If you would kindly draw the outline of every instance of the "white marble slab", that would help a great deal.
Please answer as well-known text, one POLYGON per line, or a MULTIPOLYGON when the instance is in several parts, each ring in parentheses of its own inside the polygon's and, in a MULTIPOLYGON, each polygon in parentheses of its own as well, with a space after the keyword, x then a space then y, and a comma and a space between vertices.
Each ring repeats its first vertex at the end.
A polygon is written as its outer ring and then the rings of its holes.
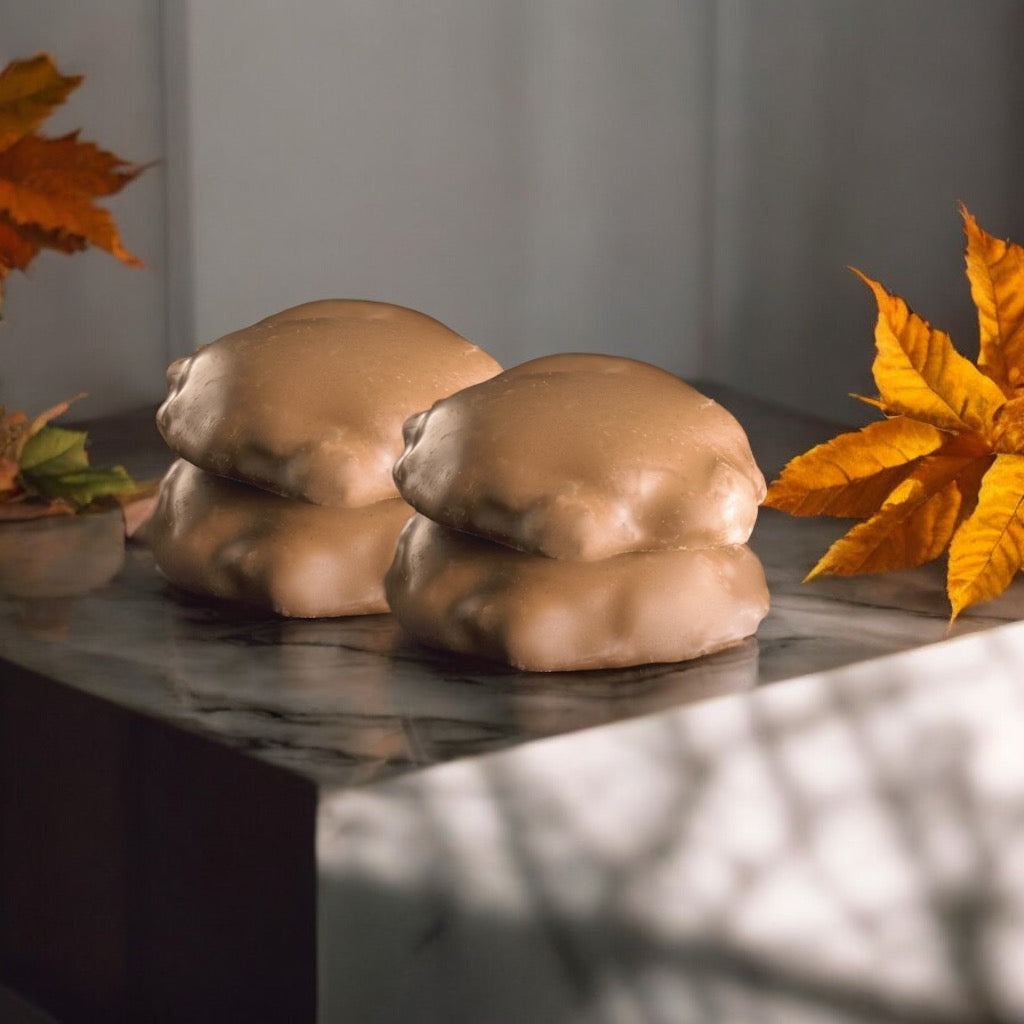
POLYGON ((335 791, 320 801, 320 1022, 515 1024, 522 1022, 798 1024, 849 1022, 1007 1022, 1024 1020, 1024 623, 714 701, 441 766, 369 787, 335 791))
MULTIPOLYGON (((1019 581, 1000 599, 970 611, 949 631, 942 564, 877 577, 800 581, 844 524, 763 511, 751 543, 766 565, 773 608, 754 639, 710 659, 612 672, 536 675, 420 648, 388 616, 300 622, 198 600, 169 588, 144 550, 133 549, 114 584, 87 597, 57 602, 0 602, 0 671, 27 670, 111 707, 301 778, 320 803, 308 840, 316 846, 320 1021, 621 1024, 893 1022, 1002 1024, 1024 1019, 1024 731, 1024 592, 1019 581)), ((788 457, 833 434, 835 428, 734 396, 722 396, 750 433, 758 460, 770 476, 788 457)), ((151 445, 132 448, 130 432, 95 458, 153 467, 165 456, 151 445)), ((225 979, 225 1000, 247 982, 225 979)))

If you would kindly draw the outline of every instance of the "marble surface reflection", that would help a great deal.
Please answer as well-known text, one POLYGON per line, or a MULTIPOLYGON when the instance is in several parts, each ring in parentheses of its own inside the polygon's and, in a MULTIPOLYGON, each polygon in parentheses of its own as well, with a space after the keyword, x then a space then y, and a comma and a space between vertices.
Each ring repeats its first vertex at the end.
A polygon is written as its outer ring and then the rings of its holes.
POLYGON ((342 620, 288 620, 255 616, 175 592, 159 579, 146 552, 136 548, 116 584, 85 599, 0 604, 0 655, 42 674, 73 681, 82 689, 216 738, 240 750, 305 775, 322 785, 363 783, 393 773, 500 748, 523 741, 644 714, 753 687, 758 682, 758 644, 755 638, 712 657, 680 665, 585 673, 527 674, 422 648, 404 636, 390 615, 342 620))
MULTIPOLYGON (((761 513, 751 544, 766 566, 773 607, 756 636, 735 649, 692 662, 605 672, 530 674, 422 648, 404 636, 390 616, 308 621, 287 620, 182 594, 161 580, 144 548, 130 548, 124 569, 111 585, 81 598, 46 601, 0 601, 0 657, 134 709, 155 715, 307 776, 320 785, 361 784, 410 769, 504 748, 521 742, 648 714, 945 640, 947 609, 940 566, 876 577, 799 582, 844 524, 826 520, 799 520, 768 510, 761 513)), ((733 394, 718 395, 748 430, 759 463, 770 476, 792 455, 832 434, 834 426, 791 415, 733 394)), ((170 461, 147 412, 91 426, 95 459, 123 462, 140 477, 156 475, 170 461)), ((1024 615, 1024 594, 1017 584, 1002 599, 958 620, 957 635, 1024 615)))
POLYGON ((1014 626, 750 693, 436 768, 366 789, 335 792, 322 802, 319 834, 322 1021, 512 1024, 523 1021, 772 1024, 991 1024, 1024 1020, 1024 691, 1020 673, 1024 625, 1014 626))

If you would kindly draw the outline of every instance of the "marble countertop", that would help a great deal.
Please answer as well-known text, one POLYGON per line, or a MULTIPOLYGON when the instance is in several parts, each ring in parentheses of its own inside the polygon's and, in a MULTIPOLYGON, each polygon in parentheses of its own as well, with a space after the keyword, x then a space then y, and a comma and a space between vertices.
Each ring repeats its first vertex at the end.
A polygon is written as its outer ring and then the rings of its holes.
POLYGON ((322 799, 319 813, 321 1021, 516 1024, 520 1021, 586 1024, 1013 1024, 1024 1018, 1024 624, 1016 624, 722 699, 447 764, 322 799))
MULTIPOLYGON (((754 639, 710 659, 622 671, 536 676, 429 651, 409 641, 388 616, 294 622, 199 600, 169 588, 143 548, 132 548, 115 583, 82 599, 0 603, 0 659, 287 772, 315 786, 317 1020, 322 1021, 511 1024, 521 1022, 718 1022, 1024 1022, 1024 670, 1024 592, 1019 581, 1000 599, 964 615, 950 633, 941 564, 879 577, 799 581, 845 524, 765 512, 751 542, 767 570, 773 608, 754 639)), ((708 388, 741 419, 766 475, 836 428, 708 388)), ((147 413, 95 425, 93 461, 123 461, 139 475, 155 474, 168 462, 147 413)))
MULTIPOLYGON (((773 607, 756 636, 735 649, 695 662, 607 672, 528 674, 424 649, 405 637, 389 615, 329 620, 286 620, 237 607, 206 602, 173 589, 157 574, 145 549, 130 547, 123 571, 108 588, 80 598, 49 601, 0 601, 0 658, 216 740, 307 777, 320 786, 361 784, 427 765, 491 751, 543 737, 650 713, 947 640, 947 608, 940 565, 882 576, 800 582, 809 567, 846 526, 830 520, 799 520, 763 509, 751 543, 766 567, 773 607)), ((786 413, 738 395, 708 389, 730 408, 746 427, 760 465, 770 477, 791 456, 834 433, 835 426, 786 413)), ((93 462, 123 462, 139 477, 158 475, 170 460, 147 411, 91 425, 93 462)), ((1000 600, 960 618, 952 635, 960 635, 1024 617, 1024 590, 1016 585, 1000 600)))

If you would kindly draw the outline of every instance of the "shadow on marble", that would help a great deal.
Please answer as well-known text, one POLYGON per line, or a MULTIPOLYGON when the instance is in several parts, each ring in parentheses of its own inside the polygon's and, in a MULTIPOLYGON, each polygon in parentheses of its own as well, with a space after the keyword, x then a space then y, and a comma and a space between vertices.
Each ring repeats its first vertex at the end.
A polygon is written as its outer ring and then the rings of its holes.
POLYGON ((412 1019, 428 1024, 464 1019, 480 1024, 620 1024, 1013 1024, 1024 1017, 1024 822, 1024 692, 1018 682, 1020 630, 1010 639, 1004 631, 834 674, 829 684, 815 678, 575 737, 555 739, 471 762, 446 765, 370 788, 333 794, 320 805, 322 1021, 385 1024, 412 1019))

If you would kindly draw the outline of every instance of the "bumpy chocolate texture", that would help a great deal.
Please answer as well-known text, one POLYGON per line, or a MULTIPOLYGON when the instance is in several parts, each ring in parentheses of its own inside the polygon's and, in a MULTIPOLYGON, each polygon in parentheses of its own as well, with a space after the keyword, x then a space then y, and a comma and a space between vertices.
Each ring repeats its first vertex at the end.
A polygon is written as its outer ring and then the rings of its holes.
POLYGON ((387 612, 382 579, 392 559, 397 536, 413 511, 401 498, 391 498, 360 508, 331 508, 289 498, 210 474, 180 459, 173 464, 162 481, 156 508, 145 533, 158 567, 170 581, 186 590, 272 609, 283 616, 322 617, 387 612))
POLYGON ((742 428, 726 410, 667 371, 627 358, 587 354, 560 354, 532 360, 441 400, 405 423, 405 450, 393 470, 401 495, 432 520, 526 551, 562 559, 597 561, 619 553, 742 544, 749 538, 766 487, 742 428))
POLYGON ((168 370, 168 396, 156 415, 158 426, 170 448, 192 463, 210 471, 286 495, 329 506, 354 507, 396 496, 391 467, 401 451, 403 420, 445 395, 493 376, 502 368, 489 355, 429 316, 394 305, 356 300, 324 300, 293 307, 224 337, 173 363, 168 370))
POLYGON ((442 526, 415 514, 400 536, 396 556, 386 578, 386 592, 393 611, 406 630, 429 646, 506 661, 525 671, 550 671, 611 668, 654 662, 676 662, 721 650, 754 633, 770 603, 761 563, 745 544, 703 549, 625 553, 601 561, 569 562, 521 552, 442 526))

